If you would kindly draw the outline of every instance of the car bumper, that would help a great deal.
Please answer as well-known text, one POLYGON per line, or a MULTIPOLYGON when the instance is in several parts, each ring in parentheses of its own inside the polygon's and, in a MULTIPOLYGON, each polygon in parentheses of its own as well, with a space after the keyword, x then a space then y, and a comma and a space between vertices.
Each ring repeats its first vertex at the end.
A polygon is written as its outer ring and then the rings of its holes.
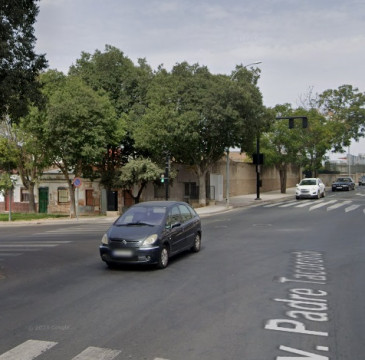
POLYGON ((156 246, 147 248, 128 248, 129 253, 125 254, 117 252, 121 249, 111 249, 105 245, 101 245, 99 248, 101 259, 107 263, 120 264, 154 264, 158 263, 160 254, 160 247, 156 246))
POLYGON ((313 198, 317 198, 318 196, 318 194, 297 194, 296 196, 297 198, 301 198, 305 199, 304 198, 308 199, 313 198))
POLYGON ((345 185, 339 185, 337 186, 332 186, 332 191, 347 191, 351 188, 349 186, 345 185))

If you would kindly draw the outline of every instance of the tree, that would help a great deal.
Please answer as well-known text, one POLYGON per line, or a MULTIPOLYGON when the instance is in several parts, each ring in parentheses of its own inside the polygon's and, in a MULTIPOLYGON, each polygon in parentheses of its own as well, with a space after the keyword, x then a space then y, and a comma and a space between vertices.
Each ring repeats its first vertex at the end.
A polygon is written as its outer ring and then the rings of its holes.
POLYGON ((308 128, 299 131, 299 140, 300 144, 298 156, 299 158, 298 164, 303 167, 304 171, 314 177, 318 177, 318 170, 322 167, 322 163, 326 158, 326 153, 332 149, 336 137, 336 133, 333 122, 327 120, 323 115, 319 113, 317 109, 313 108, 309 110, 299 109, 296 112, 308 117, 308 128))
MULTIPOLYGON (((294 164, 298 164, 300 160, 299 159, 298 154, 301 147, 300 138, 300 128, 289 129, 287 120, 279 120, 277 121, 273 121, 269 132, 262 133, 261 140, 262 151, 265 156, 265 165, 272 165, 276 167, 279 172, 281 193, 286 193, 287 170, 289 165, 294 164)), ((294 116, 295 113, 289 104, 285 104, 283 105, 278 105, 274 108, 277 117, 294 116)))
POLYGON ((35 188, 42 175, 45 168, 51 164, 48 154, 48 150, 42 142, 41 137, 37 135, 39 132, 43 132, 41 119, 42 113, 34 106, 30 108, 28 115, 20 119, 18 124, 12 124, 11 139, 13 146, 17 149, 16 166, 24 187, 28 190, 29 196, 29 212, 33 213, 36 212, 35 193, 35 188))
POLYGON ((184 62, 175 65, 170 74, 161 66, 153 79, 147 95, 148 106, 144 114, 137 118, 133 134, 135 142, 137 148, 150 151, 153 157, 157 162, 163 160, 165 151, 169 151, 172 159, 176 162, 192 166, 199 179, 199 203, 204 206, 206 202, 206 175, 212 165, 223 156, 226 149, 237 144, 243 145, 246 139, 250 139, 246 144, 251 144, 256 118, 255 111, 263 104, 255 101, 261 96, 253 97, 253 89, 259 93, 257 88, 243 81, 232 82, 227 76, 217 75, 212 75, 206 67, 202 67, 197 64, 193 65, 184 62))
POLYGON ((364 136, 365 128, 365 93, 361 93, 357 88, 354 88, 350 85, 343 85, 336 89, 332 90, 330 89, 325 91, 319 95, 317 106, 323 115, 333 122, 333 127, 336 131, 336 139, 334 142, 334 152, 343 151, 343 147, 349 146, 351 142, 351 139, 359 140, 359 138, 364 136))
POLYGON ((113 144, 109 144, 108 150, 98 167, 101 177, 101 181, 104 186, 109 189, 114 187, 122 167, 132 158, 150 155, 145 152, 137 152, 134 146, 134 141, 131 135, 131 129, 134 125, 134 118, 127 115, 132 111, 138 116, 145 111, 146 103, 145 99, 148 86, 153 76, 152 71, 144 59, 138 59, 138 67, 118 49, 106 44, 104 52, 97 50, 92 54, 83 52, 75 65, 70 68, 70 75, 76 75, 80 77, 91 87, 97 91, 101 90, 105 92, 112 104, 118 117, 129 121, 126 128, 120 135, 113 144))
POLYGON ((40 97, 39 87, 36 78, 40 71, 46 68, 47 63, 44 55, 37 55, 34 51, 34 44, 36 40, 33 27, 39 10, 36 4, 38 0, 25 0, 21 1, 7 0, 0 1, 0 106, 0 120, 4 120, 6 115, 10 116, 11 121, 15 122, 27 113, 29 102, 39 101, 40 97))
POLYGON ((115 137, 122 131, 123 125, 118 119, 108 98, 104 93, 96 92, 84 83, 80 77, 74 76, 66 76, 54 71, 50 71, 41 77, 48 100, 44 115, 39 119, 43 119, 42 127, 38 129, 38 134, 41 138, 42 143, 46 146, 51 162, 61 170, 68 184, 71 201, 71 216, 75 216, 75 194, 70 173, 77 177, 81 176, 93 178, 94 174, 93 168, 104 156, 109 144, 115 142, 115 137))
POLYGON ((117 185, 126 190, 133 198, 136 204, 138 203, 143 190, 148 183, 148 182, 155 181, 160 178, 160 175, 165 171, 156 164, 149 159, 139 158, 137 159, 132 159, 125 165, 117 183, 117 185), (136 196, 133 190, 134 186, 138 188, 136 196))

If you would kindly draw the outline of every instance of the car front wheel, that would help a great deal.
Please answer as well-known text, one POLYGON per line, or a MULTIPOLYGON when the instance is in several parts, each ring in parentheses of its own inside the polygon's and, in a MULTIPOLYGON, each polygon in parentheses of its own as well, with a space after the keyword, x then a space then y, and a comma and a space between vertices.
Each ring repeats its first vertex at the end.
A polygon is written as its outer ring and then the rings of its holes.
POLYGON ((198 234, 197 233, 194 240, 194 244, 191 249, 193 253, 199 252, 201 248, 201 236, 198 234))
POLYGON ((163 269, 167 267, 168 266, 169 258, 169 254, 168 249, 166 245, 164 245, 161 250, 160 253, 158 262, 157 266, 159 269, 163 269))

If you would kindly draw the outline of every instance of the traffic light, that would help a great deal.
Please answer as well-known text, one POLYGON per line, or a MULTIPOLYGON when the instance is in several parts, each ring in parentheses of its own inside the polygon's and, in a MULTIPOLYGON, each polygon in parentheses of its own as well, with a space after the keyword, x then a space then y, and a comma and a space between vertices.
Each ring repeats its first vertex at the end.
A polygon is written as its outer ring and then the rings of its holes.
POLYGON ((161 183, 164 183, 165 179, 165 178, 164 174, 161 174, 160 179, 161 183))
POLYGON ((289 129, 293 129, 294 127, 294 118, 289 118, 289 129))
POLYGON ((303 117, 302 120, 302 128, 307 128, 308 126, 308 121, 307 117, 303 117))

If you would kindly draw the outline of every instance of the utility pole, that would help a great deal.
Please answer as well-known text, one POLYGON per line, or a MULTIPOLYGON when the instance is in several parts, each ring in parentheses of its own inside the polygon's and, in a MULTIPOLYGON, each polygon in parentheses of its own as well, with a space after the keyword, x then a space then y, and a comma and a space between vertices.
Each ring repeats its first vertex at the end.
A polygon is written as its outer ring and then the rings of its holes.
POLYGON ((164 179, 165 189, 165 200, 167 201, 169 198, 169 178, 170 160, 170 155, 168 151, 166 151, 165 169, 164 179))

